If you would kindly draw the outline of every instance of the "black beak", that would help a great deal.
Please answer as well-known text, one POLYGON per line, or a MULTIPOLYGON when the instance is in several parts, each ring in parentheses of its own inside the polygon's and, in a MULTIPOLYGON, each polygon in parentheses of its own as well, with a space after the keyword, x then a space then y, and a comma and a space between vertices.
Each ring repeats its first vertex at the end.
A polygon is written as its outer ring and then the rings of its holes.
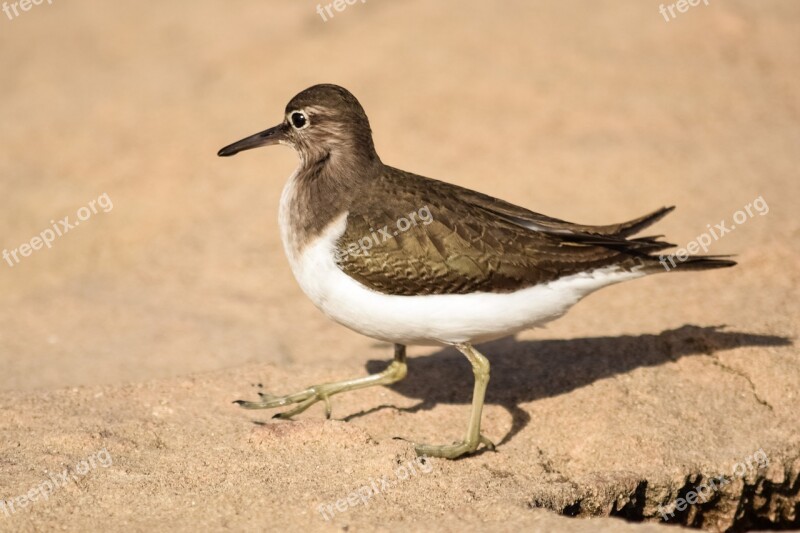
POLYGON ((263 146, 277 144, 285 138, 285 124, 281 124, 240 140, 221 149, 217 155, 221 157, 233 156, 239 152, 263 146))

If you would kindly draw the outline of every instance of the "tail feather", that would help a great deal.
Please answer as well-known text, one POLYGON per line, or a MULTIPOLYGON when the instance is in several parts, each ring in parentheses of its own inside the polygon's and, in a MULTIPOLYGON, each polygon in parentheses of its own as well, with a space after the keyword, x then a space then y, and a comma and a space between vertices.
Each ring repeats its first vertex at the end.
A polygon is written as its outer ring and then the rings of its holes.
POLYGON ((613 235, 621 237, 627 237, 635 234, 647 227, 653 224, 674 210, 676 206, 667 206, 659 209, 651 213, 635 219, 612 226, 608 226, 608 229, 611 230, 613 235))
POLYGON ((612 233, 613 237, 624 237, 628 243, 638 243, 629 250, 635 253, 648 253, 647 257, 653 260, 653 264, 648 266, 648 271, 655 272, 664 271, 668 272, 673 270, 684 271, 697 271, 731 267, 737 264, 734 260, 729 259, 731 255, 710 255, 690 256, 682 261, 674 255, 648 255, 677 245, 658 240, 662 235, 626 239, 656 222, 675 209, 675 206, 668 206, 657 210, 649 214, 633 220, 619 224, 616 232, 612 233))
POLYGON ((594 226, 575 224, 522 209, 516 206, 494 199, 488 203, 485 197, 479 196, 471 200, 479 207, 487 211, 494 217, 499 217, 509 222, 534 231, 544 233, 567 244, 572 243, 606 248, 625 253, 633 263, 644 267, 647 273, 676 270, 686 271, 722 268, 734 266, 736 262, 723 255, 691 256, 682 261, 673 255, 665 255, 660 252, 677 245, 659 240, 663 235, 639 237, 633 236, 656 222, 674 210, 676 206, 666 206, 638 218, 617 224, 594 226))
POLYGON ((689 256, 686 260, 681 260, 677 257, 673 255, 666 255, 661 257, 651 256, 654 261, 648 268, 648 271, 655 273, 661 271, 669 272, 674 270, 681 271, 693 271, 706 270, 731 267, 737 265, 736 261, 729 259, 730 255, 719 255, 689 256))

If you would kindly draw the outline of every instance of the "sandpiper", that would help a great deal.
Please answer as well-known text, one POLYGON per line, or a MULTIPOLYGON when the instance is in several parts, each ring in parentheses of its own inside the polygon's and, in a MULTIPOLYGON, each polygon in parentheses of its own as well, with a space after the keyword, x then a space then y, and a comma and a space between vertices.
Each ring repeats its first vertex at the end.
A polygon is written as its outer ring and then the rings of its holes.
MULTIPOLYGON (((330 397, 341 392, 397 382, 406 376, 406 345, 451 345, 470 361, 475 378, 471 413, 464 439, 451 445, 414 445, 419 455, 454 458, 494 444, 480 432, 481 414, 489 378, 489 360, 472 346, 477 343, 502 337, 555 320, 586 295, 605 286, 665 271, 655 253, 674 246, 655 237, 632 237, 674 209, 668 206, 628 222, 601 226, 580 225, 545 216, 481 193, 383 165, 374 147, 369 121, 359 101, 343 87, 324 83, 310 87, 290 99, 282 123, 220 149, 219 157, 266 145, 284 144, 295 148, 301 162, 284 187, 279 210, 280 235, 293 272, 302 290, 325 315, 358 333, 394 344, 394 359, 384 372, 354 379, 322 384, 282 397, 263 394, 260 401, 237 401, 243 408, 254 409, 294 406, 275 417, 291 418, 321 400, 330 418, 330 397), (425 209, 428 216, 424 221, 412 215, 425 209)), ((720 256, 693 256, 672 271, 700 270, 732 266, 736 263, 720 256)))

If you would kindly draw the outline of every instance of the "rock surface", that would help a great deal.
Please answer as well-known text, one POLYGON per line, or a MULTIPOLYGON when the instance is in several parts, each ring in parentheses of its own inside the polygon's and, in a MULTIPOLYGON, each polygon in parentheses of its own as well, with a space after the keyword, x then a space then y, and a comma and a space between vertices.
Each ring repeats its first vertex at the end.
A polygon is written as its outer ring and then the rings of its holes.
MULTIPOLYGON (((549 509, 564 515, 582 517, 614 516, 636 521, 661 521, 659 505, 669 514, 671 504, 710 478, 727 477, 717 490, 697 491, 708 500, 675 514, 669 521, 717 530, 796 523, 800 472, 796 417, 774 392, 758 402, 745 378, 712 362, 715 356, 702 353, 710 344, 759 346, 778 360, 780 349, 766 347, 771 341, 686 328, 654 337, 622 340, 615 361, 591 353, 603 339, 545 342, 522 360, 525 344, 507 341, 490 347, 503 353, 485 415, 485 433, 499 441, 499 450, 458 461, 416 459, 410 443, 392 437, 447 440, 462 430, 469 388, 454 385, 469 378, 460 357, 450 352, 411 360, 409 381, 392 389, 374 389, 334 398, 334 412, 348 421, 320 419, 319 409, 295 422, 273 421, 238 409, 229 399, 254 395, 259 388, 245 385, 256 375, 268 390, 333 378, 342 370, 359 371, 356 366, 313 372, 304 367, 261 366, 133 385, 80 387, 44 393, 6 392, 0 398, 3 427, 0 483, 8 500, 26 494, 69 467, 69 484, 5 518, 4 526, 48 528, 63 524, 71 530, 87 530, 100 523, 109 528, 248 529, 264 526, 317 529, 329 523, 357 528, 416 528, 430 522, 445 530, 507 520, 530 528, 542 523, 557 530, 578 531, 582 522, 556 521, 532 510, 549 509), (572 354, 566 365, 547 364, 549 352, 567 344, 572 354), (647 345, 674 358, 648 367, 647 345), (84 474, 78 464, 102 452, 110 465, 98 462, 84 474), (599 378, 611 365, 633 364, 635 370, 599 378), (513 368, 539 367, 531 380, 521 380, 513 368)), ((622 524, 606 521, 610 531, 622 524)))
POLYGON ((103 3, 76 0, 41 4, 9 21, 0 15, 0 249, 14 249, 105 193, 114 204, 12 267, 0 264, 0 500, 0 531, 323 529, 384 530, 677 531, 663 522, 717 531, 800 527, 800 353, 800 271, 797 146, 800 141, 800 5, 792 0, 703 2, 667 22, 651 3, 567 0, 547 3, 357 2, 324 23, 311 2, 168 2, 153 6, 132 0, 103 3), (499 449, 461 460, 417 462, 409 441, 450 442, 463 434, 472 386, 468 363, 451 349, 412 348, 408 379, 393 386, 334 397, 334 421, 315 407, 291 423, 271 420, 272 412, 244 412, 230 402, 266 391, 281 395, 314 383, 380 371, 392 350, 327 321, 300 292, 283 257, 276 221, 281 186, 296 164, 294 154, 277 148, 223 160, 215 157, 217 148, 280 121, 284 104, 295 92, 319 81, 350 87, 368 110, 382 160, 395 166, 481 190, 559 218, 592 224, 618 222, 674 202, 680 207, 653 230, 686 247, 723 221, 733 229, 711 243, 709 254, 736 253, 739 266, 724 271, 658 276, 601 290, 549 327, 481 347, 493 364, 483 428, 499 449))

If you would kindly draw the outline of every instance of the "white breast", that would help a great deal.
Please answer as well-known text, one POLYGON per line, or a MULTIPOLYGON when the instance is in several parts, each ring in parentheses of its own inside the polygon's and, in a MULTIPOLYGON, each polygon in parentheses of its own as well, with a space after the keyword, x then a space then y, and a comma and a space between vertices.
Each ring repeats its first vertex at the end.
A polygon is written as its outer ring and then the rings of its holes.
POLYGON ((346 229, 346 213, 329 225, 320 237, 300 252, 293 238, 289 223, 289 214, 294 197, 294 174, 284 188, 280 209, 280 223, 284 246, 294 274, 302 289, 315 305, 336 322, 364 335, 388 342, 411 345, 420 344, 452 344, 466 342, 481 342, 506 336, 547 322, 559 317, 586 295, 605 286, 646 275, 640 271, 625 271, 616 267, 609 267, 571 276, 511 293, 500 294, 490 293, 408 296, 387 295, 368 288, 339 269, 334 260, 334 244, 346 229))

